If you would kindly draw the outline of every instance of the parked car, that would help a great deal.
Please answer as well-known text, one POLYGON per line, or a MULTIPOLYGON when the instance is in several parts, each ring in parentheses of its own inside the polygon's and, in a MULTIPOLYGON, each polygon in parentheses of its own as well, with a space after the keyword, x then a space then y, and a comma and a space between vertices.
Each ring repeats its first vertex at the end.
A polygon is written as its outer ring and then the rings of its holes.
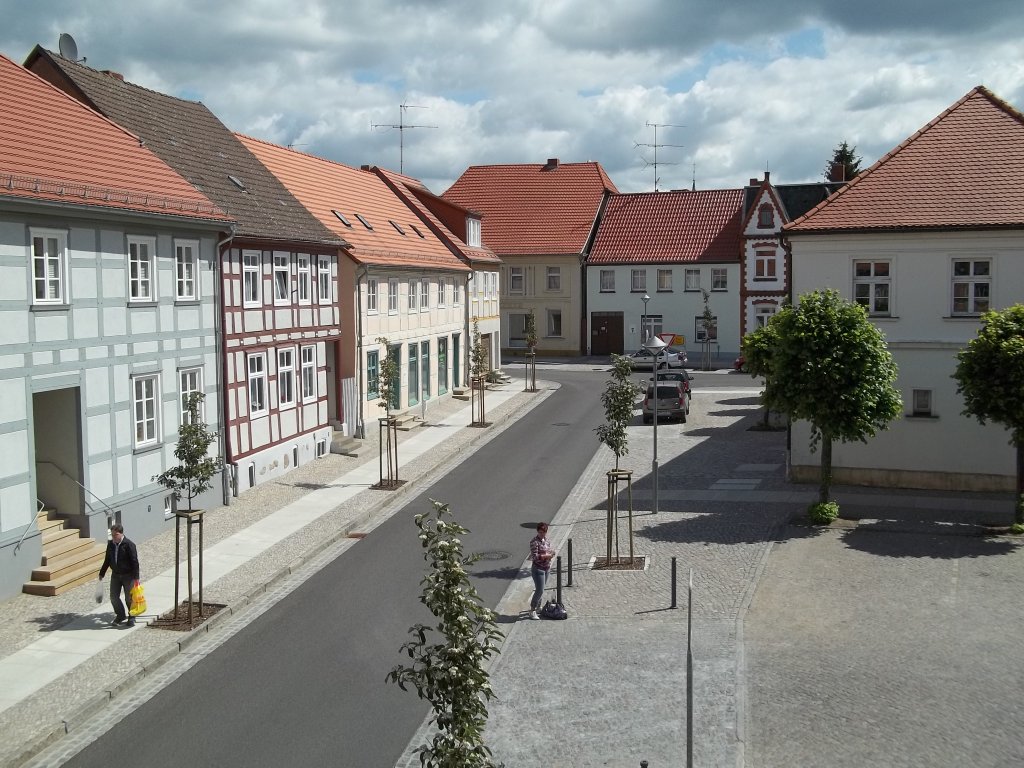
POLYGON ((655 397, 657 400, 658 418, 678 419, 682 423, 686 423, 689 406, 689 396, 682 386, 682 381, 662 381, 648 386, 642 405, 643 423, 650 424, 654 419, 655 397))
POLYGON ((656 380, 659 382, 666 381, 672 381, 677 382, 687 395, 686 411, 688 415, 690 408, 690 403, 692 399, 692 392, 690 383, 692 376, 686 369, 681 369, 677 371, 665 370, 660 370, 656 372, 655 376, 648 380, 652 382, 656 380))
MULTIPOLYGON (((658 362, 658 368, 681 368, 687 361, 686 351, 671 347, 666 347, 660 354, 658 362)), ((634 369, 654 369, 654 356, 648 349, 642 348, 631 354, 630 359, 634 369)))

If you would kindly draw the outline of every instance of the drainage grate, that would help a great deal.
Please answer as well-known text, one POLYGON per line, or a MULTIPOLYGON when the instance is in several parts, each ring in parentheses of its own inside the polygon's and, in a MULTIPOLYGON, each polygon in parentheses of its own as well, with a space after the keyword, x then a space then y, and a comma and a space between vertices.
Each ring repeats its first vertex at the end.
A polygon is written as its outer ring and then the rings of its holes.
POLYGON ((367 534, 363 532, 351 532, 347 534, 347 538, 354 539, 361 539, 365 538, 367 534))
POLYGON ((510 553, 502 551, 486 551, 484 552, 476 553, 477 558, 482 561, 498 561, 510 558, 511 557, 510 553))

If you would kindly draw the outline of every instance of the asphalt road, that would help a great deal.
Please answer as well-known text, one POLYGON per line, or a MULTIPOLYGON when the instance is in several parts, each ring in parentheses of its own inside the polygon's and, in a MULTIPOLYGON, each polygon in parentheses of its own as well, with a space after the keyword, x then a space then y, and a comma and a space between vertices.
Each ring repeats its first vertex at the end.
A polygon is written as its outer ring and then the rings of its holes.
POLYGON ((189 765, 246 766, 393 766, 427 713, 428 706, 414 694, 385 683, 386 672, 406 659, 399 652, 411 624, 431 618, 418 600, 424 563, 412 516, 428 509, 430 497, 450 503, 456 519, 471 531, 464 541, 466 551, 487 553, 473 571, 475 584, 486 604, 494 608, 523 563, 536 521, 552 519, 598 447, 593 429, 604 419, 599 397, 606 376, 602 371, 548 370, 543 378, 560 382, 561 388, 360 541, 67 763, 71 766, 145 765, 149 768, 189 765))

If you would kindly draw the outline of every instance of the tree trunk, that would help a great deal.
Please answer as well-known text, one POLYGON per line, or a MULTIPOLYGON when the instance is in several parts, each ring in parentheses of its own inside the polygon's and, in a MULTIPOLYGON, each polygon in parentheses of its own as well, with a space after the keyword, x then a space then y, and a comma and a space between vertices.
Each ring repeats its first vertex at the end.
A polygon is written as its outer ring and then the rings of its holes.
POLYGON ((822 431, 821 438, 821 470, 819 494, 819 503, 828 503, 832 476, 832 440, 829 434, 822 431))
POLYGON ((1016 525, 1024 525, 1024 439, 1016 440, 1017 476, 1017 491, 1015 503, 1015 507, 1014 520, 1016 525))

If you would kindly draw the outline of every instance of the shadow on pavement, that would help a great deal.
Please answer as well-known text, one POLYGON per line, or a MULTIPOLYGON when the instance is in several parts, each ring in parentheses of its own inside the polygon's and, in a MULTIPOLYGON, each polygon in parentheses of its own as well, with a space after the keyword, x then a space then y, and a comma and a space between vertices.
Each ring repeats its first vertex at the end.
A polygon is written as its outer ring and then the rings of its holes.
POLYGON ((1011 554, 1020 547, 1021 543, 1003 538, 987 537, 978 534, 978 529, 973 526, 955 524, 951 527, 940 523, 933 524, 929 532, 921 525, 917 530, 897 529, 890 520, 862 524, 843 535, 843 542, 847 547, 870 554, 887 557, 949 559, 972 558, 1011 554))
POLYGON ((30 617, 26 621, 39 625, 39 632, 45 632, 57 631, 67 628, 76 631, 86 629, 111 629, 109 622, 113 615, 112 610, 108 618, 95 614, 86 614, 54 613, 47 616, 30 617), (72 622, 76 623, 74 627, 68 627, 72 622))

